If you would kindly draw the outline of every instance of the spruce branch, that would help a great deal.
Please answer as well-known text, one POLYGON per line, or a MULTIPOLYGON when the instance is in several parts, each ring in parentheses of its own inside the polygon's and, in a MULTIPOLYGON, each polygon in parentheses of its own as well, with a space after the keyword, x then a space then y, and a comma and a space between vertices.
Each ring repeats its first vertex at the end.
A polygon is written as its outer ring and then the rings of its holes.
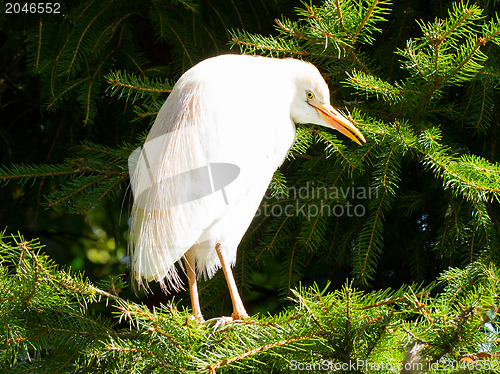
MULTIPOLYGON (((370 119, 370 125, 366 121, 366 117, 358 111, 353 111, 351 118, 353 123, 360 128, 364 128, 380 136, 394 136, 401 144, 405 144, 406 151, 411 150, 421 157, 423 164, 443 179, 443 186, 462 196, 468 200, 478 199, 482 201, 498 200, 500 196, 500 165, 489 162, 481 157, 464 155, 460 157, 453 155, 450 149, 442 143, 442 134, 438 128, 430 128, 422 132, 418 138, 412 133, 395 132, 375 119, 370 119)), ((400 128, 402 131, 406 126, 400 128)))
POLYGON ((290 339, 284 340, 269 344, 264 345, 252 350, 247 351, 244 353, 234 357, 227 358, 215 364, 210 364, 207 368, 211 374, 215 374, 217 369, 223 366, 225 366, 246 358, 249 356, 277 347, 282 347, 296 342, 305 339, 309 339, 313 337, 313 335, 307 335, 305 336, 297 337, 293 337, 290 339))
POLYGON ((108 2, 105 6, 102 6, 100 11, 94 16, 83 31, 79 39, 78 40, 75 51, 73 53, 73 57, 70 62, 68 68, 67 66, 66 72, 68 73, 71 71, 74 64, 75 60, 78 55, 79 50, 83 40, 84 40, 85 35, 91 27, 93 24, 99 17, 101 15, 108 9, 111 3, 112 2, 108 2))
POLYGON ((11 165, 11 167, 4 167, 0 168, 0 179, 4 182, 15 179, 19 179, 21 183, 26 183, 29 181, 33 182, 36 178, 62 176, 72 174, 77 174, 82 172, 82 170, 78 168, 69 167, 62 165, 39 165, 35 167, 31 165, 11 165))
POLYGON ((335 154, 339 154, 351 168, 355 169, 356 165, 350 160, 346 156, 342 151, 345 146, 333 136, 329 133, 319 130, 313 130, 312 132, 315 134, 318 141, 325 144, 325 150, 327 153, 327 155, 335 154))
POLYGON ((0 180, 6 183, 13 179, 25 185, 30 180, 33 184, 37 179, 52 178, 60 178, 65 181, 59 188, 46 197, 48 207, 64 206, 74 213, 83 214, 104 199, 110 199, 117 195, 120 184, 128 182, 129 177, 127 167, 127 160, 133 147, 126 143, 116 148, 102 146, 91 142, 84 142, 78 149, 76 157, 67 159, 64 164, 56 165, 13 165, 0 168, 0 180))
MULTIPOLYGON (((291 362, 303 363, 304 372, 318 370, 314 363, 338 364, 353 361, 404 363, 410 347, 422 347, 416 354, 425 365, 445 360, 455 363, 484 347, 493 358, 498 350, 498 333, 485 333, 485 322, 494 322, 498 294, 499 220, 500 174, 497 145, 500 21, 494 9, 460 1, 444 4, 438 19, 432 7, 424 10, 409 3, 401 9, 388 1, 331 0, 303 6, 294 13, 275 21, 275 33, 270 38, 238 30, 228 33, 225 29, 242 26, 261 10, 245 0, 233 2, 231 12, 210 3, 185 0, 178 2, 109 2, 105 12, 97 1, 84 3, 54 22, 27 17, 20 50, 28 49, 27 63, 40 81, 40 95, 50 112, 43 112, 43 135, 48 137, 57 111, 96 124, 85 128, 88 139, 96 139, 94 130, 103 120, 122 117, 131 130, 121 131, 120 120, 108 127, 118 129, 103 144, 84 142, 56 161, 48 157, 44 164, 0 166, 0 182, 20 181, 14 195, 27 195, 29 182, 41 181, 39 191, 49 190, 48 205, 66 207, 73 212, 86 212, 106 199, 120 198, 128 179, 127 156, 145 140, 144 126, 158 111, 176 76, 214 49, 223 51, 219 41, 231 38, 242 51, 282 57, 297 57, 315 63, 329 84, 332 104, 348 107, 350 120, 368 139, 361 148, 328 131, 298 125, 297 139, 281 169, 274 176, 260 211, 239 249, 235 275, 241 275, 253 307, 272 294, 286 296, 299 282, 322 285, 299 289, 279 312, 224 326, 202 325, 190 319, 190 311, 171 304, 153 308, 122 298, 118 287, 93 285, 81 274, 55 266, 32 240, 0 238, 0 336, 0 371, 13 372, 227 372, 292 372, 291 362), (168 66, 156 68, 158 55, 146 52, 139 41, 148 34, 152 47, 168 48, 168 66), (387 283, 401 283, 417 279, 432 282, 432 275, 444 268, 436 287, 405 286, 395 290, 385 289, 387 283), (354 203, 362 214, 348 216, 345 209, 340 216, 322 214, 354 203), (137 144, 119 143, 126 137, 137 140, 137 144), (104 305, 115 312, 100 316, 104 305), (431 21, 413 21, 417 13, 431 21), (282 214, 263 214, 266 207, 282 214), (324 287, 327 278, 333 282, 330 288, 324 287), (109 116, 98 116, 103 107, 109 116), (370 285, 384 289, 370 292, 370 285)), ((225 306, 221 275, 202 285, 204 314, 220 315, 225 306)), ((0 130, 0 140, 9 146, 8 157, 15 159, 16 150, 8 129, 0 130)), ((6 88, 10 81, 23 82, 19 76, 6 74, 6 88)), ((55 143, 50 152, 70 148, 55 143)), ((71 139, 78 139, 78 131, 71 125, 71 139)), ((11 182, 5 190, 9 209, 11 182)))
POLYGON ((408 337, 426 342, 425 354, 434 361, 442 357, 455 357, 473 344, 498 344, 484 337, 481 325, 500 283, 499 273, 495 266, 476 263, 463 270, 450 269, 439 277, 445 292, 431 292, 434 287, 404 286, 399 289, 368 292, 356 290, 349 281, 339 290, 328 293, 328 287, 302 288, 294 292, 295 304, 278 316, 254 317, 250 320, 228 324, 218 329, 189 320, 189 311, 180 311, 171 304, 151 309, 100 290, 79 274, 56 267, 41 251, 40 242, 26 240, 21 236, 10 237, 3 234, 0 238, 0 288, 7 297, 0 299, 0 310, 5 319, 0 329, 3 339, 1 369, 16 372, 38 368, 42 370, 62 370, 77 366, 85 371, 106 370, 115 374, 125 370, 141 372, 154 367, 157 372, 199 372, 215 373, 225 369, 234 372, 272 368, 272 372, 290 370, 293 362, 310 365, 342 363, 361 360, 376 362, 380 360, 395 364, 402 360, 408 337), (118 311, 111 322, 85 310, 103 301, 118 311), (29 315, 17 312, 21 309, 29 309, 29 315), (413 323, 418 315, 424 318, 417 324, 413 323), (125 329, 119 322, 129 323, 125 329))
POLYGON ((476 5, 468 7, 464 4, 457 1, 453 5, 446 20, 437 19, 434 23, 427 23, 419 22, 423 37, 408 41, 406 48, 397 52, 410 61, 404 65, 408 70, 419 74, 427 83, 427 89, 424 98, 417 107, 413 115, 413 119, 417 118, 432 98, 438 96, 443 87, 447 85, 454 85, 473 80, 484 67, 487 58, 482 49, 487 43, 495 42, 500 34, 500 23, 491 20, 488 24, 479 25, 483 18, 481 9, 476 5), (482 35, 477 31, 478 27, 482 27, 482 35))
POLYGON ((373 40, 369 35, 374 31, 381 31, 375 27, 376 22, 385 21, 385 17, 390 11, 389 7, 393 3, 389 0, 373 0, 367 10, 362 8, 365 8, 359 5, 358 5, 365 13, 351 37, 355 43, 360 37, 365 39, 367 43, 373 40))
POLYGON ((344 23, 342 11, 341 7, 340 2, 341 1, 337 0, 335 2, 335 8, 337 12, 339 21, 340 29, 341 32, 345 32, 345 28, 344 23))
POLYGON ((141 77, 120 71, 116 71, 107 75, 106 79, 109 85, 112 95, 117 95, 121 98, 124 97, 128 100, 130 99, 134 102, 145 97, 147 95, 155 95, 172 92, 171 91, 173 87, 173 82, 158 79, 152 80, 147 77, 141 78, 141 77))
POLYGON ((354 70, 353 72, 347 74, 348 76, 346 83, 361 92, 364 92, 368 97, 371 96, 377 98, 381 96, 383 100, 393 103, 397 103, 401 101, 410 94, 420 94, 420 92, 413 90, 406 90, 397 83, 395 84, 391 84, 374 76, 370 76, 366 73, 354 70))

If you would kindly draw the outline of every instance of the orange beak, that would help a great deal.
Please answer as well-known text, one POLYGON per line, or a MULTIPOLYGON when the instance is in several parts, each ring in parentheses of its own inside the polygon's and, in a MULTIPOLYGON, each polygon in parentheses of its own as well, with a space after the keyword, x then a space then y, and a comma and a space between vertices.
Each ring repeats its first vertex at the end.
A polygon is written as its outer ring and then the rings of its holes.
POLYGON ((320 106, 314 106, 319 112, 321 117, 325 120, 325 122, 338 131, 345 135, 358 144, 361 145, 360 139, 364 143, 366 142, 365 138, 359 130, 346 118, 339 112, 329 104, 323 104, 320 106))

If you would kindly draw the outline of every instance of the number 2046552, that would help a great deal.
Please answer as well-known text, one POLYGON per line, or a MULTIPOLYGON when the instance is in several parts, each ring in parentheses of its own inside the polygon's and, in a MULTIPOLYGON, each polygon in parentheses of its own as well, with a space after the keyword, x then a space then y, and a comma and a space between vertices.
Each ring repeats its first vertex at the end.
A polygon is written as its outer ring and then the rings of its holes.
POLYGON ((28 3, 5 3, 5 14, 19 14, 23 13, 28 14, 60 14, 61 4, 59 3, 28 3))

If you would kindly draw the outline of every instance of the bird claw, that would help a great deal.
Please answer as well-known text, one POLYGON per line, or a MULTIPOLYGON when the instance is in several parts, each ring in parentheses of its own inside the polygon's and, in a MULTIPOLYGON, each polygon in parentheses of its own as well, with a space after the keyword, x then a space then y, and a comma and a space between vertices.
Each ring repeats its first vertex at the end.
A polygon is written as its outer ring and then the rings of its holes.
POLYGON ((205 324, 205 321, 203 317, 203 316, 190 315, 189 317, 188 317, 190 321, 195 321, 203 324, 204 322, 205 324))
POLYGON ((213 325, 213 330, 214 332, 220 328, 218 327, 221 327, 225 325, 226 323, 233 322, 233 318, 231 317, 227 317, 223 316, 221 317, 212 318, 210 319, 205 321, 206 324, 210 326, 211 325, 213 325))
POLYGON ((230 323, 237 322, 240 320, 249 318, 248 315, 234 315, 230 316, 231 317, 226 316, 218 317, 210 319, 205 321, 208 325, 212 325, 213 323, 213 331, 215 331, 219 329, 219 327, 223 327, 225 324, 230 323))

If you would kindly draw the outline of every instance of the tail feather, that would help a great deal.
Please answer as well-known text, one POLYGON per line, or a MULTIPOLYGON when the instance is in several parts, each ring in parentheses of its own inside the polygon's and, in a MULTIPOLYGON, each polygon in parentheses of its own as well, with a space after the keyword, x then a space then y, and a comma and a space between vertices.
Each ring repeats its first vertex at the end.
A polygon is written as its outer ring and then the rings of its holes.
POLYGON ((166 230, 162 230, 161 222, 165 220, 165 216, 166 212, 148 211, 137 209, 132 213, 132 219, 133 225, 131 229, 132 242, 130 250, 132 261, 132 270, 134 278, 137 280, 139 287, 146 286, 147 282, 153 281, 157 281, 165 292, 168 289, 178 290, 183 289, 183 283, 177 271, 176 263, 180 261, 185 253, 189 248, 171 245, 165 235, 166 230))
POLYGON ((208 166, 207 156, 208 148, 217 146, 207 133, 207 128, 213 125, 208 118, 201 118, 200 114, 209 112, 210 108, 204 98, 211 96, 204 85, 200 85, 197 78, 187 74, 178 81, 160 111, 143 147, 132 155, 129 164, 134 201, 132 210, 130 231, 131 237, 130 251, 132 260, 132 273, 140 288, 153 280, 159 282, 164 290, 182 288, 182 283, 176 268, 176 263, 180 262, 186 252, 197 243, 203 231, 219 218, 221 208, 213 196, 209 196, 193 200, 194 192, 189 190, 191 177, 196 184, 196 170, 202 171, 208 166))

